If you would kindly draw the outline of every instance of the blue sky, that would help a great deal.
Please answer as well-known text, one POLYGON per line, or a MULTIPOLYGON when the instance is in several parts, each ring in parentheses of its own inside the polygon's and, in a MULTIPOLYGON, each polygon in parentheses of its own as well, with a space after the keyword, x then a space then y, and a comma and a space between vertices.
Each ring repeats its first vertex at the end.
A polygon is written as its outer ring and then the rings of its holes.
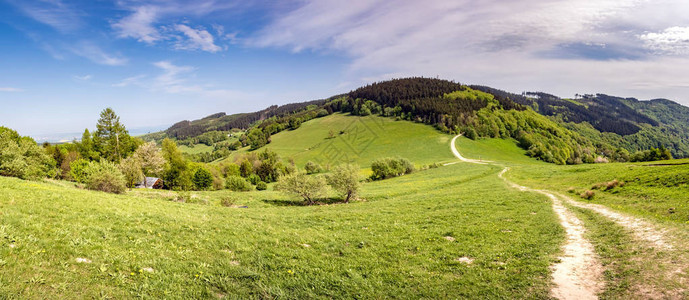
POLYGON ((489 85, 514 92, 543 91, 563 96, 597 92, 644 99, 666 98, 689 105, 689 6, 682 1, 602 0, 593 1, 523 0, 451 1, 300 0, 296 1, 130 0, 111 1, 23 0, 0 0, 0 124, 36 137, 93 128, 101 109, 112 106, 129 128, 168 125, 183 119, 195 119, 220 111, 231 113, 254 111, 270 105, 324 98, 371 82, 405 76, 436 76, 465 83, 489 85))

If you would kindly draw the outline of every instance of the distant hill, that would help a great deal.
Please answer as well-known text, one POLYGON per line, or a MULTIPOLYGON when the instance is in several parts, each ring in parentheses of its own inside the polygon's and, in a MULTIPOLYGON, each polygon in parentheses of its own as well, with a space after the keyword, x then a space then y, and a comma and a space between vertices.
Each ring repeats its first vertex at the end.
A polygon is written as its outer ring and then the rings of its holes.
POLYGON ((665 147, 671 150, 674 157, 689 157, 689 107, 684 106, 666 99, 659 99, 643 101, 633 98, 621 98, 603 94, 589 95, 583 95, 575 99, 564 99, 545 93, 525 93, 526 97, 514 98, 519 103, 532 108, 543 115, 552 117, 568 128, 580 133, 597 142, 603 142, 632 151, 644 150, 653 147, 665 147))
POLYGON ((192 121, 184 120, 173 125, 165 131, 167 136, 179 139, 184 139, 198 136, 206 132, 213 131, 228 131, 232 129, 246 129, 257 122, 273 117, 289 114, 306 108, 309 106, 319 106, 324 104, 327 100, 317 100, 300 103, 287 104, 279 106, 274 105, 260 111, 249 113, 243 113, 228 115, 224 112, 211 115, 198 120, 192 121))
MULTIPOLYGON (((156 138, 169 137, 189 142, 205 133, 217 131, 246 130, 247 134, 238 141, 242 147, 251 145, 251 149, 257 149, 270 142, 270 136, 283 130, 296 129, 303 122, 337 112, 361 116, 377 115, 433 125, 441 131, 449 133, 464 133, 471 138, 484 137, 514 138, 526 150, 528 155, 546 161, 561 164, 573 164, 593 161, 600 155, 610 160, 628 160, 631 153, 656 147, 667 147, 675 157, 689 157, 689 108, 665 99, 642 101, 631 98, 620 98, 601 94, 593 95, 584 95, 575 99, 566 99, 540 92, 516 94, 485 86, 460 84, 452 81, 419 77, 390 80, 371 84, 342 95, 333 96, 327 99, 269 107, 258 112, 229 115, 217 113, 198 120, 179 122, 156 136, 156 138)), ((208 156, 209 160, 223 155, 208 156)))

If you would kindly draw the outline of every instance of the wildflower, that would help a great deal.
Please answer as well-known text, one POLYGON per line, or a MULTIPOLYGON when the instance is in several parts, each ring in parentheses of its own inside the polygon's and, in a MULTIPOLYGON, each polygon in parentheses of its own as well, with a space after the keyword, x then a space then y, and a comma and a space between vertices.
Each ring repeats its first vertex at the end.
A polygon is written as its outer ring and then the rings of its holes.
POLYGON ((287 273, 291 274, 295 273, 291 270, 288 270, 287 273))

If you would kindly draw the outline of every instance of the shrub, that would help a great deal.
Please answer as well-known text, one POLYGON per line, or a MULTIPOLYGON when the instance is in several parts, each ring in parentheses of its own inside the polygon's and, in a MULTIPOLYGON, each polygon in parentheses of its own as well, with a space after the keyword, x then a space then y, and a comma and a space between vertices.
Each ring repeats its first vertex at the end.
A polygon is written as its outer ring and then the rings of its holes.
POLYGON ((327 178, 328 184, 334 189, 344 196, 345 203, 348 203, 352 197, 356 198, 360 187, 359 176, 358 177, 359 167, 352 164, 343 164, 334 168, 331 174, 327 178))
POLYGON ((239 167, 240 173, 241 176, 246 178, 253 174, 253 165, 248 159, 244 159, 241 163, 239 167))
POLYGON ((91 162, 85 170, 86 178, 85 182, 87 189, 119 194, 124 193, 126 189, 126 182, 125 177, 114 163, 106 161, 102 161, 100 162, 91 162))
POLYGON ((15 131, 5 127, 0 127, 0 175, 16 177, 23 179, 34 179, 47 176, 55 165, 55 161, 49 156, 44 149, 37 145, 35 141, 29 137, 22 137, 15 131))
POLYGON ((252 174, 246 179, 253 185, 257 185, 258 183, 258 182, 262 181, 260 176, 256 174, 252 174))
POLYGON ((205 168, 201 167, 199 167, 194 173, 192 180, 192 181, 197 189, 203 190, 209 188, 213 183, 213 176, 210 171, 205 168))
POLYGON ((580 197, 588 200, 593 198, 595 196, 595 192, 591 190, 586 190, 586 191, 580 194, 580 197))
POLYGON ((247 180, 242 177, 238 176, 229 176, 226 180, 226 188, 233 191, 249 191, 253 190, 253 186, 247 180))
POLYGON ((293 173, 281 177, 276 185, 276 189, 302 197, 308 205, 314 204, 314 200, 325 195, 326 189, 326 182, 321 176, 310 176, 305 173, 293 173))
POLYGON ((89 164, 89 161, 84 159, 79 159, 70 163, 70 173, 73 179, 77 182, 81 183, 85 183, 87 178, 86 175, 85 171, 89 164))
POLYGON ((173 201, 186 203, 186 202, 190 201, 191 197, 191 194, 187 192, 180 192, 174 197, 173 201))
POLYGON ((231 207, 235 204, 235 200, 231 198, 227 197, 222 199, 221 200, 221 205, 225 207, 231 207))
POLYGON ((264 181, 259 181, 256 185, 256 189, 260 191, 268 189, 267 188, 267 183, 263 182, 264 181))
POLYGON ((387 157, 389 158, 384 158, 375 160, 372 164, 371 168, 373 172, 370 179, 379 180, 399 176, 406 174, 412 173, 414 170, 414 166, 409 160, 402 158, 391 158, 387 157))
POLYGON ((322 167, 318 164, 314 162, 310 161, 308 161, 305 166, 305 170, 307 174, 313 174, 322 172, 322 167))
POLYGON ((132 188, 138 183, 144 180, 145 177, 139 160, 133 157, 129 157, 129 158, 122 160, 119 165, 119 168, 125 177, 127 187, 132 188))
POLYGON ((606 184, 606 190, 610 190, 616 187, 621 186, 619 187, 624 186, 624 183, 619 181, 616 179, 612 181, 611 181, 606 184))
POLYGON ((240 169, 239 165, 232 163, 226 163, 221 165, 221 171, 225 177, 230 176, 239 176, 240 174, 240 169))

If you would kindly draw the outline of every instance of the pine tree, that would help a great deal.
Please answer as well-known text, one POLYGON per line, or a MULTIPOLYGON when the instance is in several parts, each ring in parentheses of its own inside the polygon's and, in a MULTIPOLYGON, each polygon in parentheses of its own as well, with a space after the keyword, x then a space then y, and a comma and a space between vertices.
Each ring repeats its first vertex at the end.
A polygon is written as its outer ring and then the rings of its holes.
POLYGON ((129 145, 131 139, 124 125, 120 124, 120 119, 111 108, 107 108, 101 112, 97 125, 97 130, 94 136, 94 142, 98 143, 97 148, 101 154, 102 157, 112 161, 119 161, 127 154, 125 150, 129 145))

